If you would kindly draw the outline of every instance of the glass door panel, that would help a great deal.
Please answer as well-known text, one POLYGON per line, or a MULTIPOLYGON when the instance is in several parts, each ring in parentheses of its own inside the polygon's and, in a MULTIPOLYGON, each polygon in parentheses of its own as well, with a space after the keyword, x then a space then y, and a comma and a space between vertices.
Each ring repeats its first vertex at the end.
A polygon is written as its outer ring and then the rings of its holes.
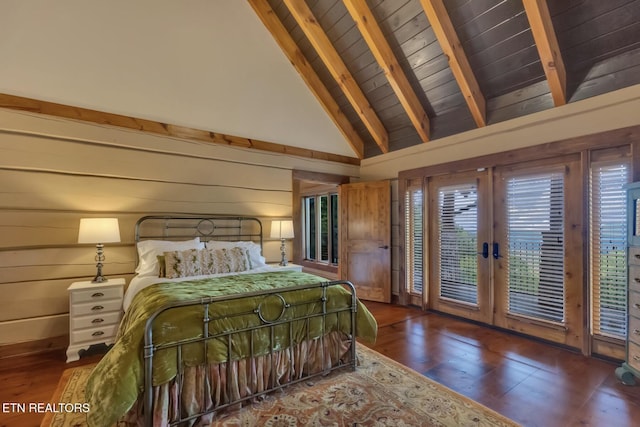
POLYGON ((491 234, 488 209, 491 205, 488 190, 488 171, 471 172, 432 178, 429 184, 430 204, 430 228, 433 232, 430 254, 431 276, 430 297, 431 307, 437 310, 489 323, 492 317, 490 271, 490 262, 488 250, 491 234))

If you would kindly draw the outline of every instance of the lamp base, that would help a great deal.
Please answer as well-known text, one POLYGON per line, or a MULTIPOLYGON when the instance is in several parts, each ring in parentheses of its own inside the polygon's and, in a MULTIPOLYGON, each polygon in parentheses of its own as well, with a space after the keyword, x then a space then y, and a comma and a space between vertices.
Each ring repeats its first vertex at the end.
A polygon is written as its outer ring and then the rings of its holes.
POLYGON ((108 282, 108 278, 105 277, 101 275, 97 276, 95 276, 91 283, 103 283, 108 282))
POLYGON ((281 244, 280 248, 281 252, 281 262, 278 264, 281 266, 287 266, 288 264, 288 262, 286 254, 286 250, 285 239, 281 239, 281 244))
POLYGON ((102 269, 103 265, 102 263, 105 259, 103 249, 104 245, 100 243, 96 245, 96 253, 95 260, 97 261, 96 265, 97 271, 96 275, 92 281, 92 283, 103 283, 108 281, 108 279, 102 275, 102 269))

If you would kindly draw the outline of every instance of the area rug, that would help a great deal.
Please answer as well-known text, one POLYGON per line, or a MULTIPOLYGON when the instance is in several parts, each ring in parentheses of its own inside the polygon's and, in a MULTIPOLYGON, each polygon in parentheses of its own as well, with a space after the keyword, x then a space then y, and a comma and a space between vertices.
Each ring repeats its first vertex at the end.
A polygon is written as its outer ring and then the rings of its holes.
MULTIPOLYGON (((278 427, 323 426, 443 426, 459 427, 468 426, 494 426, 509 427, 518 426, 515 422, 380 354, 363 346, 358 346, 359 365, 355 372, 337 371, 325 377, 317 378, 288 387, 284 392, 276 392, 246 407, 220 414, 212 426, 219 427, 261 426, 278 427)), ((84 384, 93 366, 87 366, 65 370, 51 403, 84 403, 84 384)), ((86 425, 84 413, 50 413, 43 421, 40 427, 73 427, 86 425)))

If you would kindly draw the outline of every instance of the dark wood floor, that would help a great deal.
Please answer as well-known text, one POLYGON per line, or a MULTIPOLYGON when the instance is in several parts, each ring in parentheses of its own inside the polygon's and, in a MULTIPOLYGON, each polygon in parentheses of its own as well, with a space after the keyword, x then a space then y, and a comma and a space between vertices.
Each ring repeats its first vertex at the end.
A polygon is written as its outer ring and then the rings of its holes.
MULTIPOLYGON (((640 386, 631 387, 620 384, 613 374, 616 364, 582 356, 567 350, 503 332, 440 315, 409 308, 366 302, 380 325, 377 343, 370 347, 457 391, 497 411, 526 426, 560 427, 573 426, 592 426, 619 427, 640 425, 640 386)), ((62 350, 36 356, 18 357, 0 360, 0 402, 48 402, 64 369, 98 360, 95 356, 70 364, 65 363, 62 350)), ((39 426, 41 414, 14 414, 0 412, 0 426, 39 426)))

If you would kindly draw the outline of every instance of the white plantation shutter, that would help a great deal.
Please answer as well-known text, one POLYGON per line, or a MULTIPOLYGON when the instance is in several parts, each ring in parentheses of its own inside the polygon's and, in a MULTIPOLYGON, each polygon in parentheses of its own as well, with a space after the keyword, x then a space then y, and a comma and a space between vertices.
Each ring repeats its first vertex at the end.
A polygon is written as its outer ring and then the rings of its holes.
POLYGON ((507 184, 507 246, 500 251, 506 253, 508 269, 508 309, 510 313, 555 322, 564 322, 564 204, 563 173, 557 172, 514 177, 509 178, 507 184))
POLYGON ((592 162, 591 167, 591 245, 592 333, 600 335, 605 335, 622 338, 626 337, 626 320, 627 312, 626 291, 627 287, 626 232, 626 203, 624 185, 630 181, 630 160, 622 161, 612 162, 592 162))
POLYGON ((438 233, 439 245, 440 297, 473 304, 477 304, 478 300, 477 283, 477 247, 478 197, 476 184, 466 184, 442 187, 438 191, 439 227, 438 233))
POLYGON ((406 262, 407 282, 406 287, 409 293, 421 295, 423 291, 424 264, 423 253, 424 234, 423 225, 423 194, 422 189, 409 189, 406 194, 405 207, 405 224, 407 225, 406 238, 406 245, 407 251, 406 262))

